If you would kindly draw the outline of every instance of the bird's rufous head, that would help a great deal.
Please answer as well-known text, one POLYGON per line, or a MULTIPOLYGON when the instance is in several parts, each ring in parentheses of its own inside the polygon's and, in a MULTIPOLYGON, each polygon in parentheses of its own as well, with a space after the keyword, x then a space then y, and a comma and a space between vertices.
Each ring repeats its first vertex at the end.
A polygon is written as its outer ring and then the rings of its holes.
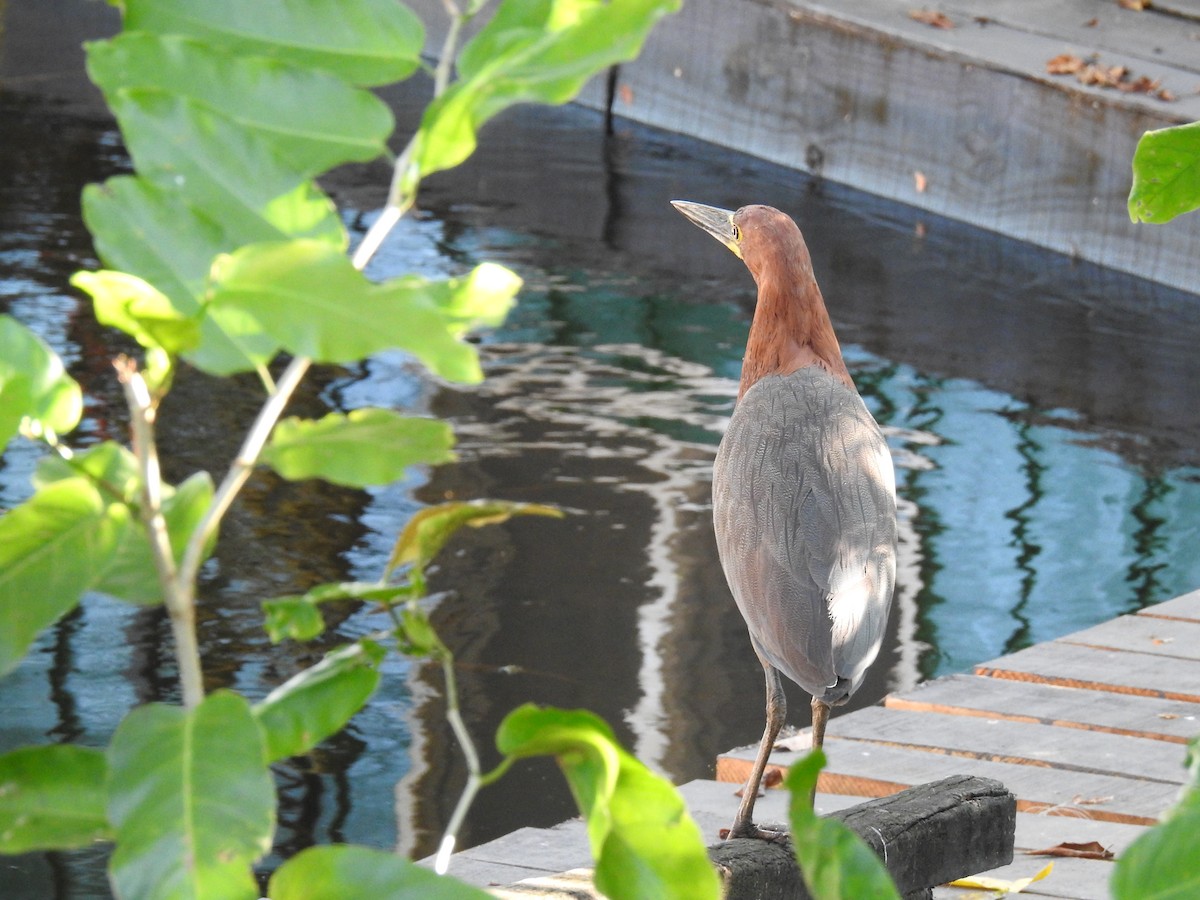
POLYGON ((727 247, 744 262, 757 281, 765 270, 785 266, 788 270, 785 277, 792 279, 811 278, 811 260, 806 245, 799 229, 791 218, 777 209, 763 205, 748 205, 734 211, 687 201, 670 201, 674 207, 690 221, 727 247))

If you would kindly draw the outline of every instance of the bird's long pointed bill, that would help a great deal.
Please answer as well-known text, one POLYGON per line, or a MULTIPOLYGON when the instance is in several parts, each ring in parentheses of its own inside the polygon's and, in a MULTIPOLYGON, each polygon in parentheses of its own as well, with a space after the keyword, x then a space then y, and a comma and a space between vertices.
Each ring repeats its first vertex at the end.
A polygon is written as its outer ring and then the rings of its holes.
POLYGON ((733 211, 688 201, 672 200, 671 204, 690 221, 727 247, 738 257, 743 258, 735 237, 733 219, 733 211))

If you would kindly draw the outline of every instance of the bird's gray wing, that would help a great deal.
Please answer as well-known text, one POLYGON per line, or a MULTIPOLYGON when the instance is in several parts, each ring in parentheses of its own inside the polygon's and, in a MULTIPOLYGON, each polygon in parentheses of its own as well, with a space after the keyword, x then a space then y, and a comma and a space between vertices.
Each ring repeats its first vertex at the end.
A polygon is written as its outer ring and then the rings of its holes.
POLYGON ((772 376, 755 383, 738 404, 720 448, 714 471, 714 518, 720 555, 729 584, 760 655, 810 693, 832 704, 844 701, 857 687, 881 643, 894 583, 895 557, 894 477, 890 455, 878 427, 856 393, 821 369, 809 367, 787 376, 772 376))

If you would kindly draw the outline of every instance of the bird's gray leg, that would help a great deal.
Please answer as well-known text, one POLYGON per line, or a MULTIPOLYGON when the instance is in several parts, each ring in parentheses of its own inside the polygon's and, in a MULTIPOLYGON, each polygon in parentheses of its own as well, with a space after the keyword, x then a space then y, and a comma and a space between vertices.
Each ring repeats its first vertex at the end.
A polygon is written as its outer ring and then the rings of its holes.
POLYGON ((745 787, 739 808, 728 835, 730 839, 745 837, 771 839, 779 839, 779 833, 761 829, 753 823, 753 812, 763 774, 777 737, 786 717, 786 700, 777 670, 764 660, 766 688, 766 726, 751 775, 745 787))
MULTIPOLYGON (((811 702, 812 716, 812 749, 823 747, 824 737, 830 710, 830 706, 814 697, 811 702)), ((811 801, 815 809, 816 785, 814 784, 811 801)))

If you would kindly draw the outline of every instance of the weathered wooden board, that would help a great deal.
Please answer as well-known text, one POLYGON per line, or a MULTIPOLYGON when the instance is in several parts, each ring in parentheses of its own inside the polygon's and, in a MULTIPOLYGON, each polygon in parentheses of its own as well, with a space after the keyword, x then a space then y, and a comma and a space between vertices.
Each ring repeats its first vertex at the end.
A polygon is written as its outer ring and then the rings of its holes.
POLYGON ((1200 703, 1200 667, 1195 662, 1157 655, 1098 649, 1059 641, 1037 645, 976 666, 974 671, 978 675, 1027 681, 1200 703))
MULTIPOLYGON (((480 886, 511 884, 531 877, 552 875, 582 866, 590 865, 591 856, 585 825, 581 819, 572 819, 548 829, 522 828, 487 843, 454 853, 449 871, 458 878, 480 886)), ((422 865, 433 866, 433 856, 420 861, 422 865)))
POLYGON ((842 739, 920 749, 932 753, 1087 773, 1099 773, 1180 785, 1185 782, 1184 750, 1172 744, 1110 733, 1059 728, 1041 724, 915 712, 871 706, 830 722, 828 733, 842 739))
MULTIPOLYGON (((1200 622, 1132 615, 1110 620, 1093 627, 1064 636, 1059 641, 1104 649, 1121 650, 1186 659, 1200 663, 1200 622)), ((1200 665, 1197 665, 1196 677, 1200 682, 1200 665)))
MULTIPOLYGON (((1200 220, 1180 218, 1175 233, 1131 224, 1126 211, 1132 153, 1143 131, 1200 117, 1194 52, 1178 29, 1157 46, 1182 49, 1153 55, 1154 38, 1146 37, 1146 55, 1125 49, 1120 34, 1154 26, 1167 34, 1176 23, 1131 13, 1120 27, 1071 30, 1071 38, 1008 23, 994 16, 991 4, 960 2, 960 27, 941 31, 911 20, 904 5, 886 0, 848 0, 842 3, 694 0, 652 34, 638 62, 621 68, 616 114, 700 138, 1065 253, 1194 291, 1195 246, 1200 237, 1200 220), (1174 103, 1081 85, 1074 78, 1048 75, 1046 61, 1068 51, 1159 80, 1180 98, 1174 103), (964 13, 971 8, 992 21, 983 26, 964 13)), ((1081 22, 1110 10, 1098 8, 1081 22)))
POLYGON ((1139 611, 1138 615, 1150 617, 1186 620, 1200 622, 1200 589, 1167 601, 1149 606, 1139 611))
POLYGON ((908 691, 887 696, 883 703, 889 708, 1038 723, 1068 728, 1095 730, 1181 744, 1200 732, 1200 712, 1195 705, 1187 702, 1071 688, 1054 685, 972 675, 952 675, 924 683, 908 691))
MULTIPOLYGON (((820 792, 861 796, 885 796, 908 787, 938 779, 954 772, 999 780, 1017 795, 1019 810, 1064 815, 1081 815, 1098 820, 1150 826, 1178 795, 1178 785, 1115 776, 944 755, 923 750, 832 738, 825 740, 829 766, 822 772, 818 786, 820 792)), ((732 750, 718 757, 716 778, 721 781, 744 782, 753 763, 754 747, 732 750)), ((776 753, 770 764, 782 772, 797 758, 795 753, 776 753)))

